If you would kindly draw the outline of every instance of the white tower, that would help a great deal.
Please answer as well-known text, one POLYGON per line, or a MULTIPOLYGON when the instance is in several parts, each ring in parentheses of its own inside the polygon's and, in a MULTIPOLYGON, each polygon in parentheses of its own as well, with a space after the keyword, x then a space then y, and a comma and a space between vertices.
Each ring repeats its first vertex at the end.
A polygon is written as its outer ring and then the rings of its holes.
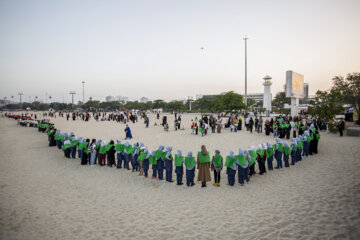
POLYGON ((263 108, 267 109, 266 110, 266 117, 268 117, 270 116, 271 106, 271 87, 272 83, 271 80, 272 78, 268 75, 267 75, 263 78, 264 80, 264 84, 263 82, 264 87, 263 104, 263 108))

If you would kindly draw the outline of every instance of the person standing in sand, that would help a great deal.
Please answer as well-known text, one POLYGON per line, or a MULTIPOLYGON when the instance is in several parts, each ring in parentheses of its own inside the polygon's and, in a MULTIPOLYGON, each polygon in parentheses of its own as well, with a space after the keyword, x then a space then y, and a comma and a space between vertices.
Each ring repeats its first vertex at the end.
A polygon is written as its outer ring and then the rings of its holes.
POLYGON ((198 152, 197 159, 197 167, 199 171, 198 174, 198 181, 201 181, 202 183, 202 187, 206 187, 206 182, 207 182, 211 181, 210 168, 210 157, 205 145, 203 145, 201 146, 201 150, 202 151, 198 152))

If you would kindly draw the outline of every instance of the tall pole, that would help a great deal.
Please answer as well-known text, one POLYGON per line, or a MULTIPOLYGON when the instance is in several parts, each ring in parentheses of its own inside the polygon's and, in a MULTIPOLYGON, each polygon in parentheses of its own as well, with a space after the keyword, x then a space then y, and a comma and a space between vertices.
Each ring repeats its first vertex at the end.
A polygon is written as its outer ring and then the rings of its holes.
POLYGON ((46 94, 45 103, 47 103, 47 92, 46 94))
POLYGON ((21 109, 22 101, 22 97, 23 93, 22 92, 17 94, 20 96, 20 107, 21 109))
POLYGON ((72 106, 74 106, 74 95, 77 93, 74 91, 70 91, 69 95, 70 93, 72 96, 72 106))
POLYGON ((245 39, 245 105, 247 108, 247 39, 250 37, 246 35, 243 38, 244 41, 245 39))
POLYGON ((83 104, 85 104, 84 91, 84 87, 85 81, 82 81, 83 89, 83 104))

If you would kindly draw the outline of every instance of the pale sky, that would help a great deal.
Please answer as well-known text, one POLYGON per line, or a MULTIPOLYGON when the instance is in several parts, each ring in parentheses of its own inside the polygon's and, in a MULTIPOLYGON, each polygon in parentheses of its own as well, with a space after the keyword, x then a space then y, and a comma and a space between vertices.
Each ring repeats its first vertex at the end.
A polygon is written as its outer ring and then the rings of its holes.
POLYGON ((198 94, 213 94, 232 90, 239 93, 244 93, 244 43, 242 36, 248 33, 248 93, 263 92, 262 78, 266 75, 273 77, 272 94, 281 91, 285 81, 285 71, 290 70, 303 74, 306 82, 310 83, 310 94, 314 94, 318 89, 324 90, 330 88, 332 77, 360 71, 360 0, 355 0, 267 1, 215 0, 100 0, 68 0, 45 0, 41 1, 23 0, 0 0, 0 98, 15 96, 15 100, 19 99, 18 92, 24 92, 23 100, 27 101, 37 96, 44 100, 46 92, 57 101, 71 102, 70 91, 76 91, 75 101, 82 100, 82 86, 81 81, 85 81, 85 99, 92 98, 102 100, 108 95, 129 97, 132 101, 144 96, 152 99, 181 99, 198 94))

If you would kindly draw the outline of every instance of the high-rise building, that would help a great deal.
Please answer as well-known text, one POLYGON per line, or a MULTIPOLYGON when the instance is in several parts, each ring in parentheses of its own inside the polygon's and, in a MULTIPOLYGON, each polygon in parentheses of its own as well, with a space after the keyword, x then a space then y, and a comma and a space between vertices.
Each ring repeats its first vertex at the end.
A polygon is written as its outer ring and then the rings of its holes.
POLYGON ((304 93, 304 100, 307 100, 305 101, 309 100, 309 84, 308 83, 304 83, 303 87, 304 91, 303 89, 304 93))

